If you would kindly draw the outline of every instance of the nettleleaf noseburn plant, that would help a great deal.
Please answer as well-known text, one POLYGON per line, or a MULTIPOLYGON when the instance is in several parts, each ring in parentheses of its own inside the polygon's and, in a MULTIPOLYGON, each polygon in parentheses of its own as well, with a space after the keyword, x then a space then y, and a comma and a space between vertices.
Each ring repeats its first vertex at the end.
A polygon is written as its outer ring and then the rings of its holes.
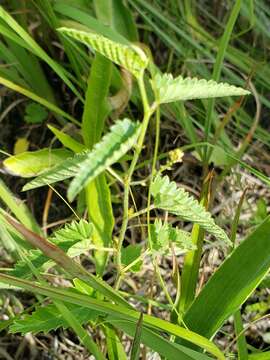
MULTIPOLYGON (((150 80, 155 100, 150 104, 145 85, 146 70, 149 64, 149 60, 141 48, 135 45, 128 46, 116 43, 98 34, 60 27, 60 32, 87 45, 93 50, 101 54, 133 74, 137 81, 142 101, 144 114, 141 124, 127 119, 117 121, 110 130, 91 151, 85 150, 65 160, 46 171, 25 186, 26 190, 74 177, 68 189, 68 199, 72 201, 86 185, 120 159, 125 153, 134 147, 134 153, 130 166, 124 179, 123 219, 119 236, 114 249, 117 276, 115 286, 117 291, 126 272, 122 260, 122 248, 125 237, 129 219, 129 205, 130 189, 133 176, 144 142, 150 118, 155 112, 159 113, 159 106, 165 103, 195 99, 228 96, 247 95, 248 91, 238 87, 210 81, 178 77, 174 79, 171 74, 163 74, 155 73, 150 80)), ((216 224, 211 216, 196 199, 192 198, 186 191, 178 188, 174 182, 170 182, 169 177, 163 177, 156 169, 156 155, 153 162, 154 173, 149 184, 149 199, 154 198, 154 204, 147 207, 146 211, 149 215, 150 209, 158 208, 178 216, 184 220, 192 222, 199 225, 219 240, 230 243, 226 233, 216 224)), ((168 244, 176 239, 184 251, 194 249, 187 234, 162 224, 158 223, 152 224, 148 220, 148 234, 149 242, 147 251, 152 253, 154 261, 155 251, 164 251, 164 244, 168 244), (152 239, 153 230, 163 235, 152 239), (184 236, 183 242, 178 241, 180 236, 184 236)), ((91 285, 110 299, 125 306, 125 302, 101 282, 91 278, 91 285)), ((198 344, 222 360, 223 356, 205 340, 200 341, 196 338, 198 344)), ((111 310, 110 306, 92 301, 91 306, 98 309, 103 313, 108 314, 111 310)), ((81 305, 90 306, 89 301, 80 300, 67 293, 65 300, 81 305)), ((53 295, 46 287, 40 287, 36 290, 45 295, 53 295)), ((181 337, 183 334, 172 325, 170 334, 181 337)), ((145 318, 144 322, 153 327, 152 319, 145 318)), ((127 331, 131 331, 118 321, 119 327, 127 331)), ((122 311, 122 316, 126 317, 128 313, 118 308, 122 311)), ((147 329, 143 340, 146 343, 150 341, 146 339, 147 329)), ((29 289, 29 284, 24 281, 24 286, 29 289)), ((81 276, 81 269, 75 271, 81 276)), ((54 292, 54 295, 60 297, 60 293, 54 292)), ((165 322, 162 330, 166 331, 165 322)), ((133 319, 138 319, 137 314, 133 319)), ((132 311, 127 310, 132 315, 132 311)))
MULTIPOLYGON (((87 45, 92 49, 100 53, 117 64, 125 68, 133 74, 137 80, 141 96, 143 106, 144 114, 137 143, 135 147, 134 155, 126 177, 124 180, 125 185, 124 196, 123 220, 116 250, 116 262, 118 270, 118 274, 116 286, 118 288, 122 270, 121 251, 128 223, 129 199, 130 186, 131 180, 143 146, 149 120, 160 104, 193 99, 208 98, 227 96, 237 96, 249 94, 247 90, 227 84, 219 84, 214 81, 199 80, 196 78, 184 78, 180 76, 174 79, 171 74, 162 74, 156 73, 150 81, 155 97, 154 103, 150 104, 147 94, 144 81, 145 71, 148 65, 149 60, 141 49, 137 45, 127 46, 116 43, 97 34, 66 28, 59 28, 60 32, 77 40, 87 45)), ((185 219, 200 224, 219 238, 229 242, 229 240, 224 231, 215 224, 210 214, 203 210, 199 203, 187 196, 182 188, 181 190, 183 195, 180 199, 179 203, 173 204, 173 193, 166 210, 181 216, 185 213, 185 219), (176 210, 170 209, 170 205, 176 210), (190 212, 186 212, 188 208, 190 212)), ((74 198, 73 194, 76 194, 81 187, 89 181, 89 177, 84 176, 87 170, 83 166, 72 182, 68 191, 70 199, 74 198), (76 185, 83 176, 85 181, 80 183, 80 188, 76 185)), ((164 188, 164 184, 169 185, 168 181, 160 179, 160 184, 154 194, 160 196, 159 192, 164 188)), ((169 188, 176 188, 174 184, 169 188)), ((159 182, 155 179, 155 185, 159 182)), ((150 231, 147 232, 150 238, 150 231)))

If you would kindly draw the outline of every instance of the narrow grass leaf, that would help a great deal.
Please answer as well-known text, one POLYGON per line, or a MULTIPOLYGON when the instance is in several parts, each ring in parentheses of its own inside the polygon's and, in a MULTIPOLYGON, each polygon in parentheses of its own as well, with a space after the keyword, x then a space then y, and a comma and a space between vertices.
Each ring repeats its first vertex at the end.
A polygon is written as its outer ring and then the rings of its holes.
POLYGON ((224 262, 211 278, 192 304, 184 317, 185 324, 191 329, 209 338, 213 336, 227 318, 237 310, 257 287, 269 270, 270 264, 270 220, 268 217, 263 223, 240 244, 224 262))
MULTIPOLYGON (((26 290, 44 295, 54 299, 87 307, 93 310, 99 311, 105 314, 113 316, 117 320, 129 321, 136 325, 136 324, 140 317, 140 313, 129 308, 92 298, 87 295, 74 293, 74 291, 41 285, 0 273, 0 281, 11 285, 20 287, 26 290)), ((165 332, 172 335, 177 336, 201 347, 220 360, 225 360, 225 358, 221 351, 212 342, 201 336, 191 331, 176 325, 172 324, 167 321, 148 315, 144 315, 144 320, 143 327, 157 331, 165 332)))
POLYGON ((2 77, 0 77, 0 83, 8 88, 17 92, 23 95, 40 104, 52 111, 54 113, 70 121, 75 124, 80 126, 80 124, 78 121, 68 114, 52 103, 41 97, 29 90, 2 77))
POLYGON ((58 14, 74 20, 79 23, 89 28, 89 31, 93 31, 106 37, 114 41, 124 45, 129 45, 129 41, 123 36, 111 27, 107 26, 100 20, 95 18, 76 6, 69 4, 65 1, 58 0, 54 5, 55 10, 58 14))
POLYGON ((138 360, 140 356, 140 348, 142 332, 143 318, 143 314, 141 311, 140 317, 136 325, 136 330, 133 341, 131 350, 130 359, 131 360, 138 360))
POLYGON ((82 151, 86 150, 86 147, 81 143, 76 140, 69 135, 59 130, 53 126, 52 125, 48 125, 48 127, 53 133, 56 137, 62 144, 62 145, 76 153, 82 152, 82 151))
POLYGON ((92 338, 92 337, 86 329, 84 329, 80 322, 77 318, 68 308, 64 303, 56 300, 54 302, 56 306, 57 309, 61 314, 65 320, 74 331, 80 340, 80 341, 89 352, 94 356, 96 360, 106 360, 105 356, 103 354, 96 343, 95 342, 92 338))
POLYGON ((74 93, 77 96, 82 100, 83 100, 80 94, 76 89, 72 83, 67 75, 66 70, 59 64, 52 59, 38 44, 29 34, 25 29, 19 25, 13 17, 9 15, 1 5, 0 7, 0 18, 20 37, 22 42, 26 44, 29 49, 37 56, 47 63, 56 73, 67 85, 74 93))
POLYGON ((107 346, 108 358, 110 360, 128 360, 125 349, 124 348, 125 344, 122 344, 122 342, 119 337, 117 333, 119 331, 109 324, 105 324, 107 325, 104 328, 104 332, 106 336, 106 342, 107 346))
MULTIPOLYGON (((214 65, 213 73, 212 77, 215 82, 219 80, 222 68, 222 64, 224 60, 226 52, 231 36, 234 26, 239 14, 241 7, 242 0, 236 0, 233 7, 227 24, 222 36, 218 49, 217 57, 216 57, 214 65)), ((208 141, 210 133, 211 127, 211 121, 213 113, 214 107, 214 100, 210 100, 208 104, 205 123, 205 140, 208 141)), ((241 95, 245 95, 244 93, 241 95)))
POLYGON ((264 351, 266 352, 261 352, 250 354, 249 355, 248 359, 251 360, 269 360, 270 358, 270 351, 264 351))
POLYGON ((14 195, 9 189, 4 182, 0 179, 0 198, 1 200, 9 209, 23 225, 36 232, 40 234, 41 230, 39 226, 34 218, 32 214, 26 205, 23 201, 15 197, 14 195))
MULTIPOLYGON (((209 360, 213 358, 208 356, 204 354, 200 353, 183 346, 170 341, 156 332, 146 327, 143 327, 141 333, 141 342, 147 346, 155 351, 162 356, 166 358, 166 360, 209 360)), ((116 320, 114 319, 112 323, 126 333, 131 336, 135 336, 136 328, 136 324, 130 321, 120 320, 116 320)))
POLYGON ((102 21, 103 23, 108 25, 109 27, 114 29, 122 35, 128 39, 133 42, 138 41, 138 33, 136 25, 134 20, 133 15, 126 5, 122 1, 114 0, 95 0, 94 3, 95 9, 98 19, 102 21))
MULTIPOLYGON (((109 87, 111 82, 112 66, 111 61, 97 52, 92 64, 91 69, 88 79, 85 105, 82 120, 82 133, 85 145, 91 150, 94 145, 100 141, 104 128, 105 119, 110 111, 108 104, 109 87)), ((105 174, 101 174, 85 187, 85 193, 89 219, 93 222, 94 226, 93 242, 98 247, 107 247, 111 246, 112 237, 112 233, 114 225, 114 221, 110 189, 105 174)), ((102 276, 108 257, 108 253, 103 251, 95 251, 94 255, 96 264, 96 270, 98 274, 102 276)))

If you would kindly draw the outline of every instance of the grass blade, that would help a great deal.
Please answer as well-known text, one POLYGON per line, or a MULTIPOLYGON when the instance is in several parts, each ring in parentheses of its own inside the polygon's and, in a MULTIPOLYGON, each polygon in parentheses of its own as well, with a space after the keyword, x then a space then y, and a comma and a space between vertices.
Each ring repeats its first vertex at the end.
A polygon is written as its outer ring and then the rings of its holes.
POLYGON ((52 103, 41 97, 37 95, 31 91, 16 84, 2 77, 0 77, 0 83, 8 88, 17 92, 33 100, 34 101, 39 103, 53 112, 58 115, 59 115, 64 118, 79 126, 80 126, 80 123, 74 118, 68 114, 52 103))
MULTIPOLYGON (((85 104, 82 121, 82 133, 85 145, 91 150, 95 144, 100 141, 104 127, 104 123, 106 116, 109 112, 107 100, 108 93, 111 80, 112 65, 110 61, 101 55, 97 53, 92 65, 88 81, 85 104)), ((93 241, 96 246, 107 247, 111 245, 114 222, 110 190, 104 173, 100 175, 85 187, 85 192, 89 218, 94 225, 93 241)), ((102 275, 108 257, 108 253, 101 251, 95 251, 96 270, 98 274, 102 275)))
MULTIPOLYGON (((191 235, 193 244, 196 246, 196 250, 191 251, 187 253, 184 259, 184 264, 182 272, 181 281, 181 293, 179 305, 179 313, 184 314, 189 307, 193 301, 195 297, 200 265, 201 257, 203 249, 203 244, 205 233, 204 229, 197 224, 194 224, 192 230, 192 235, 191 235)), ((202 187, 200 204, 206 209, 208 208, 209 193, 211 184, 211 177, 210 173, 206 181, 204 181, 202 187)))
MULTIPOLYGON (((129 321, 136 325, 136 324, 140 317, 140 313, 129 308, 113 304, 92 298, 87 295, 82 294, 78 294, 73 291, 36 284, 25 280, 15 278, 8 275, 0 274, 0 281, 7 284, 20 287, 20 288, 47 296, 53 299, 88 307, 94 310, 102 312, 104 314, 110 315, 116 319, 124 321, 129 321)), ((148 315, 144 315, 144 327, 158 331, 166 332, 172 335, 182 338, 203 348, 220 360, 225 360, 225 358, 221 351, 210 341, 203 337, 191 331, 158 318, 148 315)), ((113 324, 113 319, 111 319, 111 320, 113 324)))
POLYGON ((136 330, 133 341, 131 351, 130 360, 138 360, 140 355, 140 348, 142 331, 143 317, 143 313, 141 313, 140 317, 137 324, 136 325, 136 330))
MULTIPOLYGON (((241 6, 242 0, 236 0, 236 1, 230 15, 227 25, 220 42, 219 48, 215 62, 212 78, 215 82, 219 80, 225 55, 234 26, 239 14, 241 6)), ((205 123, 205 141, 208 141, 211 128, 211 121, 212 115, 214 108, 214 101, 212 98, 208 103, 206 118, 205 123)))
POLYGON ((184 320, 189 328, 209 338, 213 336, 226 319, 235 312, 255 289, 269 270, 270 264, 270 244, 269 240, 270 232, 270 218, 267 218, 261 225, 240 244, 224 262, 208 282, 193 303, 185 315, 184 320))
POLYGON ((27 207, 24 203, 24 202, 16 198, 15 197, 8 188, 2 180, 0 178, 0 198, 6 205, 16 217, 23 225, 36 232, 41 235, 41 230, 31 213, 27 207))
POLYGON ((67 76, 65 70, 46 53, 35 41, 10 15, 6 12, 2 6, 0 6, 0 17, 14 32, 18 34, 24 43, 30 48, 33 53, 47 63, 56 73, 67 85, 74 93, 77 96, 83 101, 81 96, 67 76))

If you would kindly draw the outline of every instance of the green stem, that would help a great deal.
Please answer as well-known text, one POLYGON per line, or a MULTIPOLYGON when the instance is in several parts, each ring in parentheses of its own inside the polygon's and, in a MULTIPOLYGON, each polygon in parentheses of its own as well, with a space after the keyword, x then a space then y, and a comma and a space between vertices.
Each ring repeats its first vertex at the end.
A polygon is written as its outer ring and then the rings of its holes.
MULTIPOLYGON (((156 170, 156 166, 158 154, 159 141, 160 133, 160 108, 158 105, 156 112, 156 126, 155 143, 154 154, 153 158, 151 175, 150 179, 150 183, 148 192, 147 207, 147 218, 148 234, 149 240, 151 235, 150 232, 150 220, 151 200, 151 189, 153 180, 156 170)), ((149 245, 151 248, 151 242, 150 240, 149 245)))
POLYGON ((138 79, 138 83, 143 105, 144 111, 144 115, 142 123, 141 130, 138 141, 131 164, 126 177, 124 180, 124 195, 123 216, 123 220, 118 241, 117 246, 116 264, 117 268, 117 276, 115 286, 117 290, 120 286, 123 275, 122 272, 121 251, 127 228, 129 217, 128 213, 129 209, 129 202, 130 184, 132 179, 133 173, 136 167, 143 145, 150 118, 153 113, 155 109, 154 106, 150 107, 147 96, 143 76, 143 72, 138 79))

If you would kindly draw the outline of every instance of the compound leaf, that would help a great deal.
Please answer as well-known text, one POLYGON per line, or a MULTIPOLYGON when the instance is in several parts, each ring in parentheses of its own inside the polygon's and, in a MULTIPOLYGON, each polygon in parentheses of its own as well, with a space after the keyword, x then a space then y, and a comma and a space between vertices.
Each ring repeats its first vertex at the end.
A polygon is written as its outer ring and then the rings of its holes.
MULTIPOLYGON (((49 239, 53 243, 58 246, 70 256, 73 257, 78 256, 86 251, 90 247, 93 228, 92 224, 82 219, 79 221, 74 221, 71 223, 66 225, 62 229, 55 231, 49 239)), ((34 265, 36 269, 41 270, 46 270, 53 265, 52 261, 47 257, 38 249, 31 249, 27 255, 28 260, 34 265)), ((16 264, 14 270, 11 271, 12 275, 19 277, 29 277, 30 273, 28 263, 23 260, 19 260, 16 264)))
POLYGON ((155 220, 155 223, 150 225, 151 244, 153 250, 163 253, 167 253, 170 249, 170 245, 173 244, 176 251, 185 252, 190 250, 194 250, 196 248, 192 242, 190 233, 173 226, 170 224, 164 223, 160 220, 155 220))
POLYGON ((223 229, 216 225, 210 213, 206 211, 202 205, 182 188, 177 188, 176 182, 170 182, 168 176, 162 177, 159 174, 154 180, 151 189, 152 196, 154 197, 154 203, 156 207, 164 210, 179 216, 184 220, 198 224, 207 231, 218 239, 229 244, 231 243, 223 229))
POLYGON ((64 180, 77 175, 71 189, 69 189, 69 197, 72 198, 81 190, 84 185, 92 180, 101 173, 108 167, 121 158, 134 144, 137 138, 139 131, 139 125, 130 121, 128 118, 123 120, 119 120, 111 127, 111 131, 104 136, 99 143, 94 146, 92 151, 87 151, 77 154, 61 163, 25 185, 22 190, 28 190, 64 180))
POLYGON ((103 36, 98 34, 64 27, 58 29, 58 31, 79 41, 90 47, 104 56, 108 58, 115 63, 125 68, 133 74, 137 78, 141 75, 148 64, 148 58, 140 48, 134 45, 130 45, 130 46, 117 43, 103 36))
POLYGON ((111 132, 103 137, 103 138, 100 142, 96 144, 91 152, 87 154, 86 158, 78 164, 76 174, 68 189, 68 198, 71 202, 75 197, 83 188, 86 185, 98 175, 111 165, 121 158, 135 143, 139 134, 139 125, 130 121, 129 119, 124 119, 123 121, 119 121, 111 128, 111 132))
MULTIPOLYGON (((31 315, 26 315, 19 319, 15 319, 13 323, 9 328, 12 333, 18 333, 25 334, 31 332, 35 334, 41 332, 48 333, 49 331, 59 329, 57 328, 62 327, 65 329, 69 327, 69 325, 63 316, 59 311, 55 304, 50 304, 42 307, 38 307, 31 315)), ((76 317, 80 324, 84 324, 92 320, 96 320, 100 313, 94 310, 76 305, 72 304, 65 304, 70 312, 76 317)))
POLYGON ((213 98, 217 97, 232 96, 240 96, 249 94, 250 92, 242 88, 238 87, 225 83, 218 83, 212 80, 208 81, 204 79, 192 78, 183 78, 181 75, 175 78, 170 74, 164 73, 166 74, 156 74, 151 82, 151 84, 157 95, 157 101, 160 103, 168 103, 178 101, 182 101, 194 99, 213 98))

